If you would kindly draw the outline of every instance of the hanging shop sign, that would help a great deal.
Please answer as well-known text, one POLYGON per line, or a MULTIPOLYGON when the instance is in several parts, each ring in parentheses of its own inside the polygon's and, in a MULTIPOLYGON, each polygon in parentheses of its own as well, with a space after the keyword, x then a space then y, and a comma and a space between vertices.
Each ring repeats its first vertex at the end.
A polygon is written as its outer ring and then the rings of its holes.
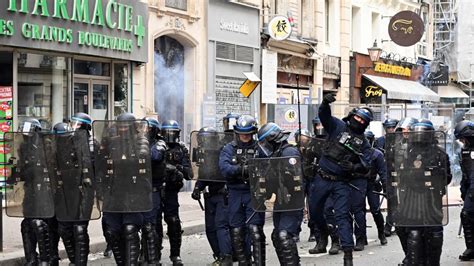
POLYGON ((444 86, 448 85, 449 81, 449 68, 447 65, 443 65, 439 67, 439 71, 435 73, 428 72, 430 73, 428 74, 425 82, 427 86, 444 86))
POLYGON ((147 48, 147 35, 148 13, 147 4, 134 0, 57 0, 53 1, 41 0, 32 1, 24 0, 5 0, 0 2, 0 45, 4 45, 79 54, 105 57, 142 62, 146 62, 148 53, 147 48))
POLYGON ((410 77, 411 75, 411 69, 407 67, 400 66, 387 64, 383 63, 376 62, 375 65, 374 70, 375 72, 384 73, 402 76, 410 77))
POLYGON ((286 39, 291 35, 292 29, 291 23, 287 17, 278 15, 278 16, 273 17, 270 21, 268 25, 268 32, 271 38, 277 40, 277 41, 281 41, 286 39))
POLYGON ((411 46, 419 42, 423 35, 424 31, 424 25, 423 21, 420 16, 416 13, 411 11, 401 11, 392 17, 389 23, 388 29, 389 35, 392 41, 401 46, 411 46))

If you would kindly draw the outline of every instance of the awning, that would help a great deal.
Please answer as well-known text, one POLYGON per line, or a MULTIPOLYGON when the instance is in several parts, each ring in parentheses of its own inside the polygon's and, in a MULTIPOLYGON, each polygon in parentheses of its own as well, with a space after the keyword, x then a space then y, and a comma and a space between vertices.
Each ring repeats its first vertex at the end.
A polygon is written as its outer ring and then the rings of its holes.
POLYGON ((363 76, 384 89, 387 93, 387 98, 390 99, 406 100, 413 101, 423 101, 440 102, 440 96, 427 87, 419 83, 414 81, 397 79, 370 75, 364 74, 363 76))
POLYGON ((438 95, 442 98, 464 98, 468 99, 469 97, 467 94, 458 87, 453 85, 449 85, 445 86, 438 86, 438 95))

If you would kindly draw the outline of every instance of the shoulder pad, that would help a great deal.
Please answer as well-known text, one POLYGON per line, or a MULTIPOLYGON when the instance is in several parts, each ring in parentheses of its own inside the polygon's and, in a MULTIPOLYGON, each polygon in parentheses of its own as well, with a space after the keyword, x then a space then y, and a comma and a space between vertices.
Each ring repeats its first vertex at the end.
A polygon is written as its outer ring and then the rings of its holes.
POLYGON ((181 149, 185 152, 188 152, 188 150, 184 142, 179 142, 179 145, 181 149))
POLYGON ((238 146, 237 142, 234 140, 231 142, 230 143, 234 148, 238 146))

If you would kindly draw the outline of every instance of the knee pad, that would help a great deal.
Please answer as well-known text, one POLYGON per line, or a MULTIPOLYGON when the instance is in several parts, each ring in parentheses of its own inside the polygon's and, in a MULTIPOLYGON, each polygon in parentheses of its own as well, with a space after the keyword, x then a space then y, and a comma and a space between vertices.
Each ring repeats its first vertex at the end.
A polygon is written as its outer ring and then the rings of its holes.
POLYGON ((130 239, 128 238, 133 238, 134 235, 138 233, 138 227, 136 225, 132 224, 127 224, 123 226, 123 230, 125 238, 130 239))
POLYGON ((88 236, 87 225, 75 225, 74 228, 74 234, 78 240, 84 240, 88 238, 88 236))
POLYGON ((179 217, 177 216, 165 216, 164 219, 167 224, 180 224, 180 222, 181 222, 179 217))
POLYGON ((285 230, 280 230, 282 231, 278 231, 278 238, 280 241, 284 241, 289 239, 291 237, 289 233, 285 230))
POLYGON ((249 225, 248 228, 250 233, 253 240, 258 242, 259 241, 263 238, 262 234, 262 230, 263 231, 261 227, 256 225, 249 225))
POLYGON ((421 240, 422 235, 420 231, 418 230, 410 230, 408 233, 408 237, 413 240, 417 240, 417 241, 421 240))

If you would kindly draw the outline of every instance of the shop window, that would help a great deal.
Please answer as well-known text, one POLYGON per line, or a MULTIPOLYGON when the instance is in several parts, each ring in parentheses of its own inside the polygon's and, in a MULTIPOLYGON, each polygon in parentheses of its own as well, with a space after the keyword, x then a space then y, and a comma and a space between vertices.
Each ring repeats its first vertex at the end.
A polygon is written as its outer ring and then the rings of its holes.
POLYGON ((67 100, 69 67, 69 58, 38 54, 24 53, 18 57, 18 124, 29 118, 36 118, 40 120, 45 127, 50 127, 56 123, 62 122, 67 116, 67 100))
POLYGON ((124 63, 115 63, 114 66, 114 116, 117 116, 125 112, 128 112, 129 86, 128 79, 129 81, 129 71, 128 64, 124 63))
POLYGON ((110 67, 110 63, 101 62, 87 61, 78 60, 74 60, 74 74, 90 75, 99 76, 103 76, 110 77, 111 71, 110 67))
POLYGON ((13 84, 13 53, 11 52, 0 52, 0 70, 1 68, 0 75, 0 86, 12 86, 13 84))

